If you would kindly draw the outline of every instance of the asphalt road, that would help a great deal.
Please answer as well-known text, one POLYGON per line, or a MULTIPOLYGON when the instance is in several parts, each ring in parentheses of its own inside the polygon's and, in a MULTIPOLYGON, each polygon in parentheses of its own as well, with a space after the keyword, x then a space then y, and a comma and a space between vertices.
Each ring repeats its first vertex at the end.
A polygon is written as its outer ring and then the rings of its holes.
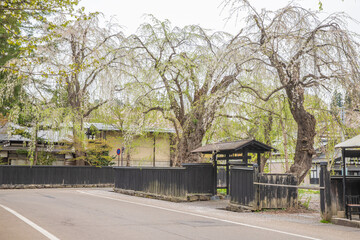
POLYGON ((302 215, 288 215, 284 216, 264 213, 236 213, 218 209, 219 201, 188 203, 175 203, 129 196, 111 192, 111 189, 34 189, 32 190, 0 190, 0 239, 137 239, 252 239, 264 239, 268 240, 277 239, 360 239, 360 229, 351 228, 321 223, 308 216, 302 215))

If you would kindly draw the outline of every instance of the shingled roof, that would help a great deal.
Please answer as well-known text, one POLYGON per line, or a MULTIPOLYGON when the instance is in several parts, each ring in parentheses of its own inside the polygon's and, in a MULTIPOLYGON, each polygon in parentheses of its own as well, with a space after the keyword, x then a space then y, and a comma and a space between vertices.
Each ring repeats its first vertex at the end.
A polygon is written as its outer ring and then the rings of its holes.
POLYGON ((336 145, 335 144, 335 148, 360 148, 360 135, 358 135, 354 137, 343 142, 336 145))
POLYGON ((240 140, 232 142, 222 142, 211 144, 206 145, 198 148, 192 151, 192 153, 205 153, 203 154, 216 152, 219 153, 230 153, 243 152, 241 151, 246 150, 249 152, 262 152, 273 151, 277 151, 276 149, 272 147, 260 142, 253 139, 249 139, 245 140, 240 140))

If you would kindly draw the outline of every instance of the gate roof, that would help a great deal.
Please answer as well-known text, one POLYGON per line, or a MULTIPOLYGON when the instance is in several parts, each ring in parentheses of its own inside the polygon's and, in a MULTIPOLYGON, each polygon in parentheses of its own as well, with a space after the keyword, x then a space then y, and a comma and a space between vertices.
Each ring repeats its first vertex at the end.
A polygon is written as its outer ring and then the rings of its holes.
POLYGON ((335 148, 360 148, 360 135, 358 135, 354 137, 343 142, 336 145, 335 144, 335 148))
POLYGON ((192 151, 192 153, 202 153, 207 154, 215 152, 219 154, 228 153, 241 153, 244 151, 256 153, 261 153, 271 151, 277 151, 277 149, 260 142, 253 139, 248 139, 246 140, 241 140, 230 142, 222 142, 211 144, 206 145, 198 148, 192 151))

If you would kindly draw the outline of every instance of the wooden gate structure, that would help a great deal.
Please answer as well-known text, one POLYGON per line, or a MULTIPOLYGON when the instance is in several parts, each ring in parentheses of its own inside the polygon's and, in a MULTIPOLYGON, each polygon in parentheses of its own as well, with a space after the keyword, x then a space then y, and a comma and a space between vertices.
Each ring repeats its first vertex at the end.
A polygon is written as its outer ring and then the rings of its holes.
POLYGON ((354 137, 336 145, 335 148, 341 149, 342 154, 342 161, 340 173, 340 176, 331 176, 332 188, 332 192, 334 200, 334 211, 344 210, 347 218, 348 216, 348 207, 350 203, 347 200, 353 197, 360 197, 360 173, 358 165, 360 158, 360 134, 354 137), (340 180, 342 181, 342 187, 339 186, 340 180))
POLYGON ((276 149, 272 147, 260 142, 253 139, 246 140, 242 140, 230 142, 222 142, 211 144, 206 145, 198 148, 192 151, 192 153, 196 154, 200 153, 205 154, 211 154, 214 167, 214 192, 216 193, 218 189, 226 189, 227 194, 229 194, 230 180, 230 166, 252 166, 253 164, 248 162, 251 158, 248 154, 250 153, 257 154, 257 163, 260 167, 261 154, 266 152, 277 151, 276 149), (218 167, 226 167, 226 186, 218 186, 217 181, 218 167))
POLYGON ((252 210, 273 209, 278 209, 291 207, 295 207, 297 203, 297 187, 296 189, 297 182, 296 178, 291 174, 275 174, 259 173, 257 163, 252 167, 232 167, 231 170, 230 182, 231 186, 230 191, 230 209, 252 210))

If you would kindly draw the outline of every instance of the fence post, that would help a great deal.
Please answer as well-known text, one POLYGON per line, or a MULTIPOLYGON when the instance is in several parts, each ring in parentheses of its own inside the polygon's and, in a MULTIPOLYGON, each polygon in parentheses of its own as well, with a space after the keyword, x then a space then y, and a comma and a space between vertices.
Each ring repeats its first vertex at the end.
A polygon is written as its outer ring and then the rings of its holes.
POLYGON ((213 190, 213 195, 217 195, 217 161, 216 157, 217 159, 217 154, 215 153, 212 154, 213 166, 213 185, 214 183, 213 190))
POLYGON ((323 187, 323 189, 320 189, 320 204, 321 216, 323 220, 325 220, 330 221, 332 216, 331 211, 331 197, 330 178, 330 174, 328 170, 327 169, 327 162, 321 162, 320 165, 321 170, 320 171, 320 187, 323 187))
POLYGON ((3 183, 3 168, 5 167, 0 166, 0 188, 3 183))
MULTIPOLYGON (((254 189, 254 207, 253 205, 254 210, 260 210, 260 193, 259 189, 260 185, 254 184, 253 183, 254 189)), ((253 164, 253 182, 258 182, 259 178, 258 176, 259 172, 259 166, 257 164, 253 164)))

